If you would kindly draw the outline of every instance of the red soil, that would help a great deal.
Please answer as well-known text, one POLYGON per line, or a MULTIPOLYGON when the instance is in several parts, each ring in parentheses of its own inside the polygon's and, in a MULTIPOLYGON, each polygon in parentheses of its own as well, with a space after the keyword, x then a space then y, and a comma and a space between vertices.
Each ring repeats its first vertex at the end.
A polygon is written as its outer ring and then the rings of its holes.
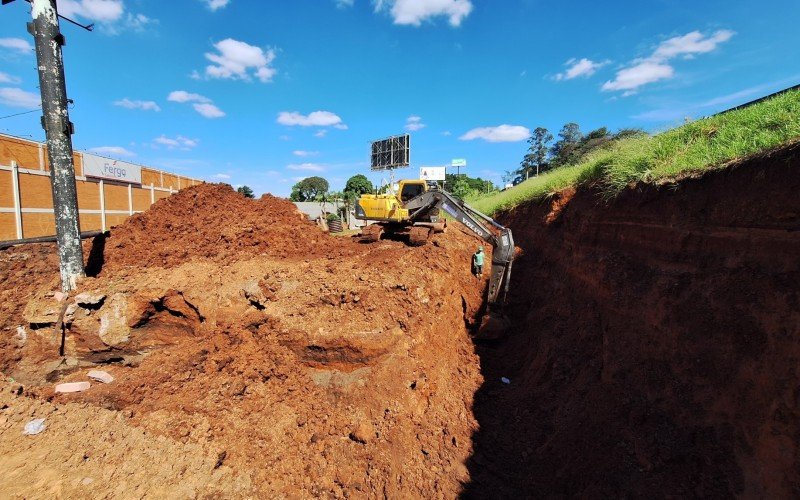
POLYGON ((447 497, 796 496, 800 493, 800 387, 797 370, 800 351, 800 146, 796 145, 673 185, 632 187, 606 206, 592 189, 580 189, 543 204, 531 204, 501 217, 523 249, 515 266, 508 311, 514 326, 507 340, 473 346, 467 333, 482 305, 483 283, 469 275, 469 260, 477 241, 453 229, 421 249, 386 240, 370 246, 323 234, 281 199, 245 200, 225 186, 201 186, 183 191, 113 230, 110 238, 85 247, 93 271, 78 290, 89 294, 67 315, 67 357, 61 365, 51 325, 57 276, 52 246, 21 247, 0 253, 1 299, 0 370, 26 385, 0 384, 0 464, 13 473, 0 477, 0 490, 21 496, 93 496, 447 497), (87 368, 100 361, 117 380, 76 395, 53 395, 53 382, 84 380, 87 368), (47 416, 49 428, 37 437, 21 436, 22 424, 37 416, 47 416))
POLYGON ((0 454, 20 475, 35 478, 20 494, 42 494, 44 482, 78 497, 88 493, 81 478, 113 478, 115 471, 130 471, 120 457, 81 426, 87 404, 116 414, 96 436, 123 435, 133 457, 146 456, 156 440, 160 449, 186 450, 140 465, 133 490, 121 490, 114 480, 91 482, 92 495, 128 496, 180 492, 191 495, 306 497, 377 496, 453 497, 468 478, 465 464, 475 423, 471 415, 472 396, 479 384, 478 364, 467 330, 481 304, 482 283, 468 273, 475 240, 453 228, 425 247, 413 248, 390 240, 368 245, 324 233, 301 218, 291 203, 271 197, 248 201, 226 186, 207 185, 186 189, 112 230, 110 238, 96 240, 90 267, 96 277, 83 280, 67 316, 66 359, 61 363, 52 323, 59 306, 52 296, 58 280, 52 245, 15 248, 3 253, 9 316, 4 325, 5 349, 0 355, 4 372, 25 384, 23 396, 4 399, 9 418, 0 418, 0 454), (102 363, 116 380, 75 395, 54 395, 54 382, 84 380, 92 363, 102 363), (55 411, 64 416, 35 439, 20 435, 26 419, 55 411), (34 461, 37 438, 72 445, 34 461), (148 480, 147 470, 160 471, 166 466, 178 472, 165 484, 148 480), (27 396, 55 406, 31 411, 27 396), (14 338, 17 325, 26 329, 25 340, 14 338), (78 459, 81 453, 96 457, 92 462, 78 459), (220 457, 209 468, 206 456, 220 457), (219 473, 223 482, 208 480, 219 473))
POLYGON ((800 494, 800 254, 800 145, 795 145, 671 185, 633 187, 605 206, 593 190, 581 190, 550 202, 524 206, 500 218, 511 227, 525 254, 516 262, 511 310, 517 329, 507 343, 479 348, 486 382, 476 396, 476 416, 482 430, 476 435, 468 497, 507 496, 634 497, 793 497, 800 494), (500 375, 512 379, 508 387, 499 383, 500 375))
POLYGON ((221 263, 259 255, 281 258, 304 258, 322 255, 338 256, 352 254, 355 247, 346 240, 333 238, 321 232, 290 202, 267 194, 258 200, 248 199, 225 184, 205 184, 182 191, 180 196, 172 196, 159 201, 145 212, 133 216, 112 231, 106 245, 104 269, 109 270, 130 266, 146 268, 159 267, 174 267, 193 259, 205 259, 221 263))

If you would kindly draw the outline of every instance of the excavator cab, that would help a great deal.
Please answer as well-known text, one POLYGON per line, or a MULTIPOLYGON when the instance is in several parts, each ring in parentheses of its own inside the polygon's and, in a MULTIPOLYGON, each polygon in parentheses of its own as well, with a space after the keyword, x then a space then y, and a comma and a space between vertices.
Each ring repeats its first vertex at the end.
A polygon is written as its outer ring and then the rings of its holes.
POLYGON ((423 194, 427 189, 427 185, 425 181, 410 180, 412 181, 401 181, 399 191, 400 201, 404 204, 414 198, 423 194))

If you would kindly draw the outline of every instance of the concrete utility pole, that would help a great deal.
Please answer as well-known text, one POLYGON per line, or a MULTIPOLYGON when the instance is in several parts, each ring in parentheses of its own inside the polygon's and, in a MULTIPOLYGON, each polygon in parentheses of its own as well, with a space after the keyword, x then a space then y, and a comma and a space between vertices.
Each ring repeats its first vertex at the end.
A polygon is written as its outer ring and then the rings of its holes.
POLYGON ((68 116, 66 91, 61 47, 66 43, 59 27, 56 0, 31 0, 33 22, 28 25, 29 32, 34 36, 43 111, 42 124, 45 129, 53 195, 55 222, 63 292, 68 292, 76 288, 77 279, 85 275, 83 263, 72 142, 73 126, 68 116))

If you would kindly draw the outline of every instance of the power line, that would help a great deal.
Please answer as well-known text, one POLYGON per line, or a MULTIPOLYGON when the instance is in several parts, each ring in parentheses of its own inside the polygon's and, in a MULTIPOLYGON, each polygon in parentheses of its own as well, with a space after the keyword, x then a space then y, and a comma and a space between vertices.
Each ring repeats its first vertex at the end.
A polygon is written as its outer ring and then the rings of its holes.
POLYGON ((41 107, 39 107, 39 108, 28 111, 13 114, 5 116, 0 117, 0 119, 4 119, 13 117, 27 114, 39 111, 41 111, 41 107))
MULTIPOLYGON (((88 24, 89 25, 84 25, 67 17, 60 15, 62 14, 57 14, 58 17, 67 21, 72 24, 91 32, 94 28, 94 23, 88 24)), ((14 1, 15 0, 2 0, 2 5, 5 5, 14 1)), ((28 3, 32 3, 32 0, 24 0, 28 3)))

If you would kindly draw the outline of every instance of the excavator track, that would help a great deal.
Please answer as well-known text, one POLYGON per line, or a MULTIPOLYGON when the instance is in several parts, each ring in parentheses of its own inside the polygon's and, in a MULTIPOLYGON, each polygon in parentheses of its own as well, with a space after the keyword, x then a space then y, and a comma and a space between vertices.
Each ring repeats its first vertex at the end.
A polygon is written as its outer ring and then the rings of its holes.
POLYGON ((361 234, 361 241, 371 243, 379 241, 384 231, 383 225, 378 224, 369 224, 362 229, 361 234))

